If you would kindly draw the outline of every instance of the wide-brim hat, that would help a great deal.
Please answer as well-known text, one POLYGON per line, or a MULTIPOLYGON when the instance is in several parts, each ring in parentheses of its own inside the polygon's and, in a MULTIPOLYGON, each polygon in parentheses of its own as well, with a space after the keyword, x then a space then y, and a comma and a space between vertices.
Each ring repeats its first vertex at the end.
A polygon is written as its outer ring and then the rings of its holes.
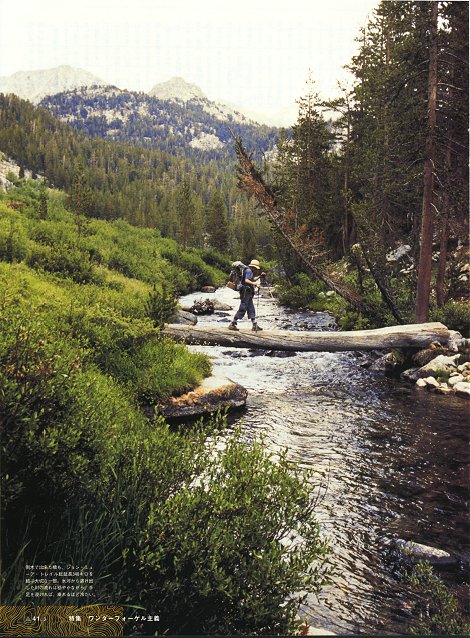
POLYGON ((254 259, 252 259, 248 267, 250 268, 255 267, 253 268, 261 269, 260 263, 258 260, 254 259))

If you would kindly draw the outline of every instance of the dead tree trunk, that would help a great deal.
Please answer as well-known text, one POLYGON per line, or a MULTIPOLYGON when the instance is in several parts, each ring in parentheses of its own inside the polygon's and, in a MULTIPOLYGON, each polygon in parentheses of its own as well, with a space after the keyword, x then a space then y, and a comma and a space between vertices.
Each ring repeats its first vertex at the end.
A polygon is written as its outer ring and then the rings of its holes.
POLYGON ((235 332, 228 329, 210 326, 192 326, 177 324, 166 325, 163 334, 188 344, 217 345, 228 347, 261 349, 279 351, 315 351, 326 352, 349 351, 369 351, 378 349, 407 348, 423 349, 434 343, 439 343, 443 346, 450 346, 458 333, 448 330, 442 323, 435 323, 402 325, 371 330, 327 332, 266 330, 260 333, 242 330, 235 332))

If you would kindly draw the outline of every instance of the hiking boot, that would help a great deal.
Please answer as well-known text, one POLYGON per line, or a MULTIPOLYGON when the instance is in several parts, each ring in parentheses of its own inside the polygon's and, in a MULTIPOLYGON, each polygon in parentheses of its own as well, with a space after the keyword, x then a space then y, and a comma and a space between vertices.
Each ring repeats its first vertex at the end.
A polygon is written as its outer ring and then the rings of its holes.
POLYGON ((252 326, 252 330, 255 331, 261 331, 264 329, 262 328, 256 323, 255 322, 252 326))
POLYGON ((229 330, 238 331, 239 331, 238 327, 237 327, 236 323, 232 322, 231 322, 228 327, 229 330))

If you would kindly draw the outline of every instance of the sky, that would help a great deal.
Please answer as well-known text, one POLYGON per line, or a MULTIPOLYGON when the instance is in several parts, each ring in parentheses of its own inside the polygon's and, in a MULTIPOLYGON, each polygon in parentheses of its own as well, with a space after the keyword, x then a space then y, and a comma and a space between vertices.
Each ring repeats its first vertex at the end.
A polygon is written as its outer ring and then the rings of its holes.
POLYGON ((287 126, 294 122, 297 110, 296 100, 306 93, 306 81, 310 73, 321 96, 326 98, 338 95, 337 82, 347 82, 347 73, 342 67, 349 63, 357 48, 356 38, 379 0, 82 0, 22 0, 18 5, 11 0, 0 0, 0 76, 8 76, 15 72, 50 68, 65 64, 81 68, 122 89, 148 91, 156 84, 177 76, 198 85, 209 99, 236 106, 249 115, 261 115, 266 122, 287 126))

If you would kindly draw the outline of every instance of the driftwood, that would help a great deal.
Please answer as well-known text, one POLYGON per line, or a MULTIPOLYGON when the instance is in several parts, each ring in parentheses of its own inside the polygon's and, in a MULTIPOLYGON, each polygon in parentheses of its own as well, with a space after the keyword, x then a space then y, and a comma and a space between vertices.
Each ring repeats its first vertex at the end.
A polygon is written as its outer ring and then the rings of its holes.
POLYGON ((163 333, 172 338, 189 344, 214 345, 229 347, 272 350, 295 351, 322 351, 326 352, 347 351, 365 351, 398 348, 408 348, 423 349, 434 343, 451 348, 457 334, 439 322, 417 324, 403 325, 370 330, 331 332, 263 330, 262 332, 252 332, 250 328, 236 332, 224 328, 208 326, 191 326, 170 324, 165 326, 163 333))

